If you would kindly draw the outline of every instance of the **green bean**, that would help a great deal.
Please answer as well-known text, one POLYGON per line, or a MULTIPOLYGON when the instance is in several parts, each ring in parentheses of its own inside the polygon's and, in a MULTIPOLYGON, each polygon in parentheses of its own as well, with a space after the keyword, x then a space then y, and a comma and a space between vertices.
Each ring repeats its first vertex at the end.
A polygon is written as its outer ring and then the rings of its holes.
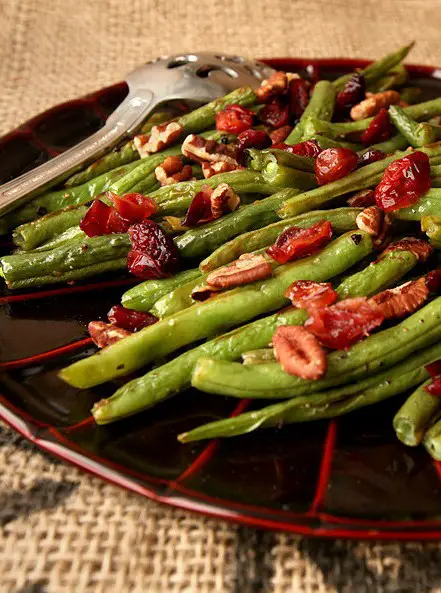
POLYGON ((308 104, 298 123, 294 128, 286 139, 286 143, 291 144, 295 144, 301 141, 303 137, 305 121, 310 117, 316 117, 325 121, 330 121, 332 117, 334 109, 336 93, 333 84, 325 80, 320 80, 315 86, 308 104))
POLYGON ((363 147, 363 145, 359 143, 349 142, 341 140, 335 140, 318 134, 314 134, 310 139, 305 133, 303 137, 304 140, 313 139, 317 141, 321 149, 324 150, 330 148, 341 147, 350 149, 355 152, 361 150, 363 147))
MULTIPOLYGON (((415 43, 412 42, 411 44, 407 45, 392 53, 387 55, 379 60, 375 61, 360 72, 364 77, 367 84, 373 83, 387 74, 405 59, 415 43)), ((333 81, 334 88, 339 91, 343 89, 347 81, 351 78, 352 74, 346 74, 333 81)))
POLYGON ((433 459, 437 461, 441 461, 441 418, 430 428, 426 432, 423 439, 423 444, 426 449, 433 459))
POLYGON ((257 429, 337 417, 363 407, 374 404, 404 392, 420 384, 429 375, 423 366, 441 354, 441 344, 437 344, 420 352, 401 363, 379 374, 367 378, 354 384, 346 385, 327 392, 315 392, 305 396, 297 397, 231 418, 212 422, 201 426, 178 436, 180 442, 185 443, 210 438, 237 436, 251 432, 257 429))
POLYGON ((386 74, 372 83, 368 83, 367 88, 370 92, 375 93, 381 92, 392 88, 396 88, 402 86, 407 82, 408 78, 408 72, 405 66, 400 63, 386 74))
POLYGON ((50 213, 32 222, 24 224, 16 228, 13 232, 13 241, 15 245, 24 250, 31 250, 52 239, 66 230, 78 224, 84 216, 87 211, 87 206, 78 206, 74 207, 68 207, 62 210, 50 213))
POLYGON ((423 216, 421 220, 421 230, 426 233, 429 239, 430 244, 436 249, 441 249, 441 217, 437 216, 423 216))
POLYGON ((63 282, 65 274, 70 274, 69 279, 75 279, 75 273, 81 274, 81 268, 95 265, 110 260, 118 260, 126 256, 131 247, 128 235, 124 234, 116 234, 110 236, 106 235, 78 239, 50 251, 21 253, 0 258, 0 275, 4 277, 9 288, 16 289, 18 281, 29 282, 29 286, 34 278, 50 278, 52 282, 63 282))
POLYGON ((127 165, 115 169, 79 186, 73 187, 69 189, 65 188, 37 197, 22 207, 0 218, 0 234, 5 234, 10 229, 16 227, 21 224, 28 222, 44 214, 65 208, 66 207, 80 205, 88 202, 96 196, 108 190, 112 183, 138 165, 136 161, 127 165))
POLYGON ((283 294, 290 284, 297 279, 324 280, 321 270, 325 269, 327 278, 333 277, 352 266, 372 250, 372 240, 367 233, 353 231, 332 242, 318 254, 280 267, 275 270, 271 278, 256 282, 227 291, 167 318, 112 345, 93 356, 79 361, 61 371, 60 376, 67 382, 78 387, 86 387, 100 384, 115 377, 127 374, 149 363, 155 358, 159 358, 195 341, 211 336, 215 333, 241 324, 266 312, 278 309, 288 303, 283 294))
POLYGON ((291 154, 284 150, 271 148, 266 150, 248 149, 249 157, 247 167, 256 171, 263 171, 269 163, 274 163, 307 172, 314 172, 314 158, 292 154, 291 154))
POLYGON ((267 347, 269 348, 262 348, 249 351, 242 353, 242 362, 244 365, 251 364, 260 364, 276 360, 275 354, 273 348, 267 347))
POLYGON ((417 203, 411 206, 394 211, 392 214, 395 219, 407 221, 420 221, 425 216, 432 215, 441 217, 441 189, 431 189, 424 195, 420 199, 417 203))
POLYGON ((52 239, 42 244, 38 247, 32 251, 35 252, 48 251, 54 249, 78 239, 83 238, 84 240, 87 236, 81 229, 79 226, 74 226, 56 236, 52 239))
MULTIPOLYGON (((192 371, 198 359, 202 357, 210 357, 226 360, 235 360, 242 354, 253 349, 263 348, 270 342, 277 326, 282 325, 302 325, 308 316, 305 310, 286 309, 281 312, 250 323, 216 338, 182 354, 169 362, 128 383, 122 387, 111 397, 96 404, 93 411, 96 421, 101 425, 138 412, 159 402, 189 387, 192 371)), ((381 269, 379 274, 373 277, 369 268, 365 268, 366 278, 363 277, 363 272, 356 274, 356 282, 344 281, 345 288, 337 287, 337 293, 346 297, 359 295, 361 286, 365 291, 364 296, 371 296, 388 285, 392 286, 398 280, 393 258, 387 253, 379 263, 381 269), (349 292, 351 285, 354 289, 354 295, 349 292)), ((316 271, 320 274, 326 270, 322 267, 316 271)), ((406 255, 413 256, 407 251, 406 255)), ((318 266, 323 264, 319 261, 318 266)))
POLYGON ((399 440, 406 445, 411 446, 418 446, 422 441, 425 433, 427 429, 441 410, 441 398, 430 394, 424 389, 431 383, 430 379, 417 388, 406 400, 393 419, 393 426, 399 440))
POLYGON ((407 139, 410 145, 416 148, 432 143, 436 140, 437 135, 434 127, 427 123, 418 123, 405 113, 403 109, 396 105, 391 105, 389 108, 389 115, 392 122, 400 133, 407 139))
POLYGON ((407 87, 400 89, 400 100, 408 104, 414 104, 420 101, 422 93, 422 89, 418 87, 407 87))
POLYGON ((206 359, 198 361, 192 377, 192 385, 202 391, 236 397, 280 399, 323 390, 363 378, 398 363, 410 354, 419 349, 424 348, 439 340, 441 336, 441 296, 396 326, 372 335, 345 351, 334 351, 328 357, 328 369, 324 378, 316 381, 307 381, 285 373, 277 362, 253 366, 245 366, 238 363, 206 359))
POLYGON ((157 299, 150 309, 151 313, 160 319, 173 315, 191 306, 196 304, 196 302, 192 297, 193 292, 197 289, 205 285, 206 275, 200 274, 198 277, 191 279, 184 284, 178 286, 168 293, 157 299))
POLYGON ((276 162, 268 162, 261 173, 265 181, 270 184, 280 188, 289 187, 306 190, 313 188, 317 186, 315 174, 295 169, 281 165, 276 162))
MULTIPOLYGON (((242 234, 222 245, 200 263, 200 270, 207 273, 237 259, 240 255, 258 250, 273 244, 281 233, 292 226, 303 228, 307 227, 321 220, 329 220, 332 225, 334 232, 339 233, 348 231, 356 227, 356 218, 362 209, 356 208, 339 208, 332 210, 319 210, 308 212, 299 216, 276 222, 262 228, 242 234)), ((279 198, 284 200, 291 190, 285 189, 266 199, 276 202, 279 198)))
POLYGON ((406 138, 400 134, 396 134, 386 141, 374 144, 369 148, 373 149, 380 150, 388 154, 398 151, 404 150, 408 148, 409 144, 406 138))
POLYGON ((130 309, 138 311, 149 311, 156 301, 172 291, 176 288, 192 280, 200 278, 201 274, 198 269, 193 269, 180 272, 169 278, 151 279, 141 283, 131 288, 123 294, 121 301, 123 306, 130 309))

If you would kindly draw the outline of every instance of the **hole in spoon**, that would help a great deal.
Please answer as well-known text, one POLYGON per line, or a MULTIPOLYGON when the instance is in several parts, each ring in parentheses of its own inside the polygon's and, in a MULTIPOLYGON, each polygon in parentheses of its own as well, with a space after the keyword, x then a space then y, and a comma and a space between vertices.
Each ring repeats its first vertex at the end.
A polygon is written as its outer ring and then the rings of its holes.
POLYGON ((197 57, 193 55, 180 55, 182 56, 177 56, 171 59, 167 66, 170 69, 182 66, 188 64, 188 63, 197 61, 197 57))
POLYGON ((205 78, 209 77, 210 73, 215 71, 219 71, 223 72, 232 78, 238 78, 238 73, 234 70, 227 67, 223 67, 215 65, 203 65, 196 71, 196 75, 201 78, 205 78))

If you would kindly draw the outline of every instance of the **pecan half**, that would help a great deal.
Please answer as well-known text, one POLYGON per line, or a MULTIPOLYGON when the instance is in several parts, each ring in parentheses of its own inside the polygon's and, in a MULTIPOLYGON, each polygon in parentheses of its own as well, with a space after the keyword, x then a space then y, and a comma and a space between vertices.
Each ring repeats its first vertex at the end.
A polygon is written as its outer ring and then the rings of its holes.
POLYGON ((288 86, 288 77, 286 72, 277 71, 268 78, 269 79, 263 81, 260 86, 256 91, 256 94, 260 101, 265 102, 269 100, 272 97, 280 94, 286 90, 288 86))
POLYGON ((383 314, 385 319, 404 316, 415 311, 425 302, 429 295, 429 290, 427 286, 425 276, 414 281, 410 281, 395 288, 386 290, 372 297, 370 301, 375 303, 383 314))
POLYGON ((99 321, 91 321, 88 325, 88 330, 91 337, 94 342, 99 348, 103 348, 112 344, 132 334, 131 332, 115 325, 99 321))
POLYGON ((201 302, 206 300, 215 294, 220 292, 220 288, 218 288, 205 284, 194 289, 191 294, 191 298, 196 301, 201 302))
POLYGON ((235 157, 235 147, 216 142, 215 140, 208 140, 201 136, 191 134, 187 136, 182 144, 182 154, 188 158, 197 162, 216 162, 223 161, 236 167, 238 164, 235 157))
POLYGON ((366 208, 375 205, 375 194, 374 190, 370 189, 365 189, 367 190, 362 190, 358 192, 347 200, 347 204, 352 207, 361 207, 366 208))
POLYGON ((152 129, 150 135, 147 134, 135 136, 134 140, 134 144, 141 158, 145 157, 152 153, 155 153, 171 145, 180 138, 183 131, 183 126, 176 122, 170 122, 154 126, 152 129))
POLYGON ((208 285, 220 288, 228 288, 249 283, 269 277, 272 273, 272 269, 270 264, 263 255, 242 254, 236 261, 229 265, 218 269, 209 274, 206 280, 208 285))
POLYGON ((190 165, 185 165, 179 156, 168 156, 161 165, 155 168, 155 176, 162 186, 166 186, 181 182, 190 180, 192 177, 192 169, 190 165))
POLYGON ((205 179, 207 179, 214 175, 234 171, 232 170, 242 169, 243 167, 236 165, 231 164, 224 161, 220 161, 216 162, 202 162, 202 171, 205 179))
POLYGON ((366 208, 359 214, 357 215, 356 220, 357 227, 361 230, 366 232, 376 238, 380 233, 382 229, 384 217, 384 213, 381 209, 374 205, 366 208))
POLYGON ((273 336, 272 341, 276 357, 280 364, 284 372, 308 380, 316 380, 322 377, 325 373, 327 369, 327 361, 325 352, 315 336, 300 326, 279 326, 273 336))
POLYGON ((284 142, 284 141, 289 135, 292 129, 292 126, 288 125, 286 125, 274 130, 269 134, 273 145, 275 145, 284 142))
POLYGON ((391 244, 383 253, 384 254, 390 251, 400 250, 409 251, 415 254, 420 262, 425 262, 430 256, 433 252, 433 248, 430 244, 425 241, 411 237, 405 237, 398 241, 391 244))
POLYGON ((222 217, 225 213, 234 211, 240 206, 240 198, 227 183, 221 183, 213 191, 210 197, 211 205, 211 211, 214 219, 222 217))
POLYGON ((391 105, 399 103, 400 99, 400 94, 394 90, 387 90, 377 93, 366 93, 367 98, 351 108, 350 115, 353 120, 361 120, 376 115, 382 108, 386 108, 391 105))

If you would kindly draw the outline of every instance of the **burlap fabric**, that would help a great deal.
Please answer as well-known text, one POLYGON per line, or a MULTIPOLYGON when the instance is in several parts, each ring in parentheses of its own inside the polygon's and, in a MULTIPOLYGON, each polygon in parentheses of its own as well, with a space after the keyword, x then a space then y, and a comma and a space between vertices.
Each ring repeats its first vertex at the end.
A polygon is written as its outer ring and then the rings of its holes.
MULTIPOLYGON (((266 592, 289 593, 441 592, 441 544, 364 543, 298 539, 290 535, 259 532, 163 507, 101 482, 47 456, 0 425, 0 592, 56 593, 63 592, 239 593, 266 592)), ((52 105, 122 79, 127 71, 151 56, 181 51, 213 49, 259 56, 343 56, 376 57, 413 38, 418 42, 411 59, 416 62, 441 64, 439 37, 441 0, 277 0, 144 0, 0 0, 0 132, 5 132, 23 120, 52 105)))

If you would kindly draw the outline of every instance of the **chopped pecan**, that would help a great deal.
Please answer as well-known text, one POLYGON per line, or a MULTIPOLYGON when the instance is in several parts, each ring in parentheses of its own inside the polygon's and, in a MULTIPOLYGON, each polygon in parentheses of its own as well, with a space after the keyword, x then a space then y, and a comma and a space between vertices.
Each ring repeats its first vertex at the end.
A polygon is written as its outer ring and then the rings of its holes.
POLYGON ((162 186, 166 186, 181 182, 190 180, 192 177, 192 169, 190 165, 185 165, 179 156, 168 156, 161 165, 155 168, 155 176, 162 186))
POLYGON ((396 317, 401 317, 415 311, 425 302, 429 295, 429 290, 427 286, 425 276, 417 280, 407 282, 395 288, 386 290, 372 297, 370 301, 375 303, 379 308, 385 319, 396 317))
POLYGON ((150 135, 147 134, 135 136, 134 143, 141 158, 145 157, 152 153, 155 153, 171 145, 180 138, 184 128, 177 122, 170 122, 154 126, 152 129, 150 135))
POLYGON ((236 261, 229 265, 218 269, 209 274, 206 280, 208 285, 220 288, 228 288, 257 281, 271 276, 272 269, 270 264, 263 255, 242 254, 236 261))
POLYGON ((256 91, 256 94, 261 102, 266 102, 272 97, 280 94, 286 90, 288 86, 288 77, 286 72, 276 71, 268 79, 263 81, 260 86, 256 91))
POLYGON ((394 90, 387 90, 377 93, 366 93, 367 98, 351 108, 350 115, 353 120, 361 120, 376 115, 382 108, 386 108, 391 105, 399 103, 400 99, 400 94, 394 90))
POLYGON ((425 241, 411 237, 405 237, 393 243, 382 253, 384 254, 390 251, 400 250, 409 251, 415 254, 420 262, 425 262, 430 256, 433 252, 433 248, 430 244, 425 241))
POLYGON ((292 126, 288 125, 286 125, 274 130, 269 134, 273 145, 275 145, 284 142, 284 141, 289 135, 292 129, 292 126))
POLYGON ((201 302, 206 300, 215 294, 220 292, 220 288, 218 288, 205 284, 206 285, 199 286, 194 289, 191 294, 191 297, 193 300, 201 302))
POLYGON ((352 207, 361 207, 366 208, 370 206, 375 205, 375 195, 374 190, 370 189, 366 189, 358 192, 347 200, 348 205, 352 207))
POLYGON ((109 324, 99 321, 91 321, 88 325, 88 330, 91 337, 94 342, 99 348, 103 348, 112 344, 132 334, 131 332, 113 324, 109 324))
POLYGON ((231 212, 237 209, 240 204, 240 198, 227 183, 220 183, 210 196, 211 206, 211 211, 214 219, 220 218, 224 214, 227 212, 231 212))
POLYGON ((202 171, 205 179, 207 179, 214 175, 234 171, 232 170, 242 169, 242 167, 238 165, 234 165, 223 161, 216 162, 202 162, 202 171))
POLYGON ((279 326, 273 336, 272 341, 276 357, 280 364, 284 372, 308 380, 316 380, 322 377, 325 373, 327 369, 327 361, 325 352, 315 336, 300 326, 279 326))
POLYGON ((182 145, 182 154, 188 158, 197 162, 217 162, 222 161, 234 166, 238 165, 235 156, 236 149, 232 146, 221 143, 218 143, 214 140, 208 140, 204 137, 193 134, 186 137, 182 145))
POLYGON ((374 237, 379 236, 383 226, 383 222, 385 215, 383 211, 375 205, 366 208, 356 217, 356 221, 357 227, 361 230, 366 232, 374 237))

